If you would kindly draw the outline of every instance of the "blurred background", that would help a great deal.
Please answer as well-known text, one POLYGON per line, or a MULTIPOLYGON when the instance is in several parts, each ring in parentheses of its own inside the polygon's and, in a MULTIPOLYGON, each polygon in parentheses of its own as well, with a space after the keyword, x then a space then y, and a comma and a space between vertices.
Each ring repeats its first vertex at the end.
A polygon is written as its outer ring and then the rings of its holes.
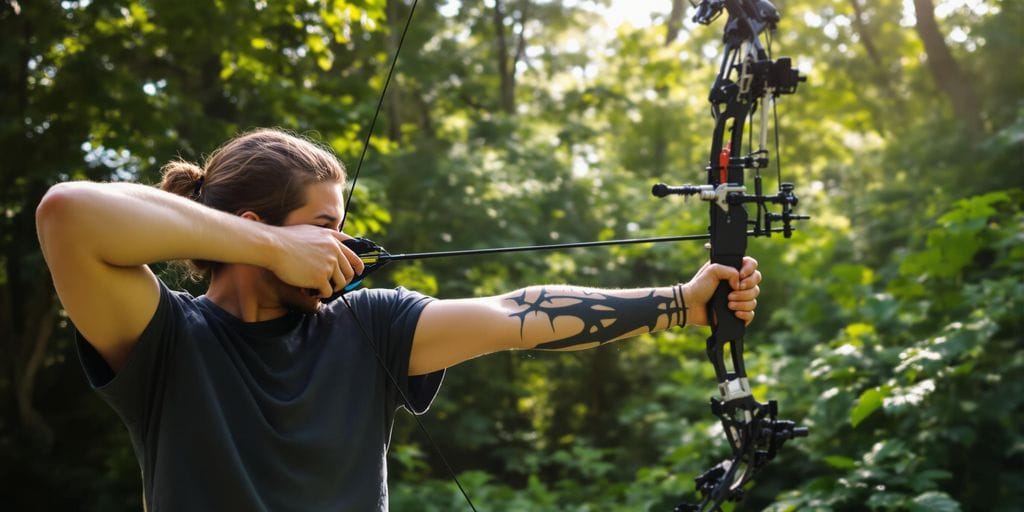
MULTIPOLYGON (((812 436, 790 443, 735 510, 1014 510, 1024 503, 1024 281, 1024 2, 1004 0, 777 0, 783 19, 774 40, 775 56, 790 55, 809 81, 779 103, 782 177, 795 183, 802 213, 813 215, 792 239, 753 240, 749 248, 765 276, 757 320, 747 334, 747 363, 756 397, 779 399, 782 415, 811 427, 812 436)), ((397 0, 335 1, 1 0, 0 15, 0 491, 5 510, 140 510, 141 476, 125 430, 114 413, 88 388, 75 354, 71 327, 56 298, 35 238, 34 209, 49 185, 69 180, 157 182, 162 164, 178 157, 199 162, 225 140, 252 127, 280 126, 325 142, 353 171, 411 3, 397 0)), ((705 232, 708 207, 698 201, 656 200, 648 193, 653 182, 702 182, 713 127, 706 96, 720 60, 722 24, 694 25, 688 2, 469 0, 419 3, 362 170, 345 231, 371 237, 395 253, 705 232)), ((577 353, 516 352, 491 355, 453 369, 425 421, 480 510, 583 511, 665 510, 694 495, 692 478, 727 455, 727 446, 706 402, 717 393, 700 329, 689 328, 577 353)), ((707 256, 701 243, 688 243, 395 263, 367 281, 370 287, 405 286, 444 298, 496 293, 546 281, 617 287, 672 283, 689 278, 707 256)), ((400 414, 394 430, 390 479, 393 510, 457 511, 467 508, 408 415, 400 414)), ((157 266, 171 284, 201 293, 204 287, 157 266)))

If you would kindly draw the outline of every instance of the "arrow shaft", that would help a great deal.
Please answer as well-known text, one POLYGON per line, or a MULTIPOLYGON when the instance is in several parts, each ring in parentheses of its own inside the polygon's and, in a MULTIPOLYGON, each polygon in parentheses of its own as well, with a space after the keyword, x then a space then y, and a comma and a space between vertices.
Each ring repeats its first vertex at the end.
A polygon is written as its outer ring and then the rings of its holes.
MULTIPOLYGON (((696 235, 685 235, 612 240, 539 245, 460 250, 382 255, 378 259, 392 261, 425 259, 488 254, 522 252, 569 249, 573 248, 639 244, 702 240, 710 239, 709 234, 700 234, 696 235)), ((779 232, 782 228, 773 228, 772 232, 779 232)), ((754 232, 748 232, 748 235, 754 236, 754 232)))

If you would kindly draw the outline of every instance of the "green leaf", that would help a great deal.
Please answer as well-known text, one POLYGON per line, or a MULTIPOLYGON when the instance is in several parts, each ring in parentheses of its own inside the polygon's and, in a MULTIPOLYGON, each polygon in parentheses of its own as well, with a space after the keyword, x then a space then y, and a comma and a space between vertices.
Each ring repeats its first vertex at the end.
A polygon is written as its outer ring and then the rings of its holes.
POLYGON ((876 387, 863 392, 858 399, 857 403, 851 411, 850 419, 852 427, 857 427, 864 419, 870 415, 883 404, 883 400, 888 396, 889 391, 888 387, 876 387))
POLYGON ((915 497, 912 501, 912 505, 909 509, 913 512, 960 512, 961 508, 958 502, 952 499, 948 494, 938 491, 929 491, 915 497))
POLYGON ((840 469, 850 469, 855 468, 856 464, 855 460, 848 457, 840 456, 832 455, 834 456, 825 456, 823 459, 827 464, 835 468, 840 469))
POLYGON ((318 66, 324 71, 329 71, 333 66, 333 56, 328 54, 317 57, 316 61, 318 66))

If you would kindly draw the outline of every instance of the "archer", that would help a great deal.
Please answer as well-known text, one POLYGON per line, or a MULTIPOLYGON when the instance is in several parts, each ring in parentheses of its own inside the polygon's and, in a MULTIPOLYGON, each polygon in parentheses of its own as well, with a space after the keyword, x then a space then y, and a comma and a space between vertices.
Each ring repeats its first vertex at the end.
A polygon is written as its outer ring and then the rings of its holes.
POLYGON ((407 289, 359 289, 325 305, 322 300, 342 291, 365 268, 360 256, 345 244, 351 238, 340 231, 346 170, 329 150, 305 139, 276 130, 255 130, 228 141, 200 166, 178 161, 166 165, 159 189, 139 184, 72 182, 51 187, 36 211, 40 243, 60 299, 76 329, 79 355, 89 382, 120 416, 128 429, 142 472, 145 507, 149 510, 388 510, 386 454, 395 410, 402 405, 415 415, 425 412, 438 391, 446 369, 478 356, 504 350, 577 350, 685 324, 708 325, 707 304, 721 281, 729 283, 728 307, 744 324, 753 320, 761 277, 755 259, 744 258, 740 269, 706 263, 688 283, 655 288, 602 290, 560 285, 534 286, 491 297, 438 300, 407 289), (168 260, 190 260, 196 271, 210 278, 207 292, 199 297, 169 289, 147 265, 168 260))

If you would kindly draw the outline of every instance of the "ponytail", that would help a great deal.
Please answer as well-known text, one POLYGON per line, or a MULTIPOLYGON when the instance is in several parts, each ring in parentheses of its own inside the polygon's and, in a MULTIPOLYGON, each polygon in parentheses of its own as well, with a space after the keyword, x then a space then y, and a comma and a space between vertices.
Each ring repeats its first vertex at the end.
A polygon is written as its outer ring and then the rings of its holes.
POLYGON ((195 200, 199 200, 203 183, 205 180, 205 175, 204 170, 192 163, 181 160, 175 160, 165 165, 162 169, 162 179, 158 186, 162 190, 169 192, 195 200))

